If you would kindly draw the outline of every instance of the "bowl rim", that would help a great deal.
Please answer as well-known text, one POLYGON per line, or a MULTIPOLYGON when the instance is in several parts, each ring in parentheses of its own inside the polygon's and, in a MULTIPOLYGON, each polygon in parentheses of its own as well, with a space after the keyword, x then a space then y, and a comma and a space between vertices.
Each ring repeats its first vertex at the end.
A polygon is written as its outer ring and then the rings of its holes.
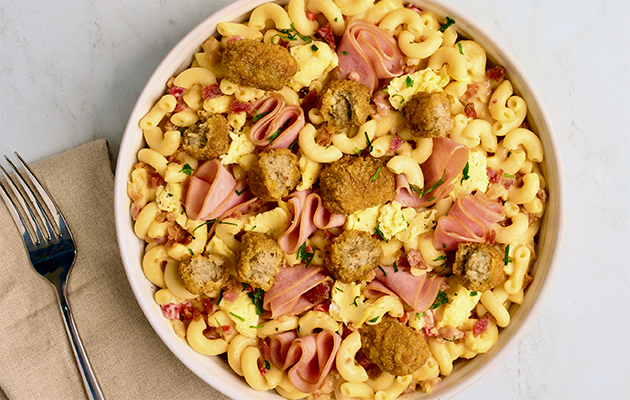
MULTIPOLYGON (((227 396, 236 399, 277 399, 281 397, 272 392, 259 392, 252 389, 225 364, 194 352, 184 340, 176 337, 155 302, 153 296, 146 296, 148 280, 143 276, 140 258, 131 258, 131 254, 142 254, 143 242, 135 237, 129 211, 130 202, 126 192, 126 187, 130 172, 137 161, 136 154, 145 141, 137 122, 164 92, 166 79, 190 65, 191 57, 204 39, 216 32, 216 22, 240 19, 258 5, 269 2, 265 0, 239 0, 219 10, 206 18, 186 34, 169 52, 154 70, 137 99, 124 130, 116 165, 114 202, 116 234, 126 275, 135 297, 145 316, 162 341, 177 358, 202 380, 227 396)), ((484 45, 490 59, 502 59, 516 91, 524 97, 528 106, 528 120, 535 120, 537 132, 541 138, 545 152, 546 178, 554 184, 548 186, 551 202, 545 212, 539 243, 548 239, 551 244, 545 244, 541 256, 545 256, 545 267, 543 279, 533 280, 538 294, 535 298, 525 297, 526 312, 516 313, 519 318, 515 326, 509 325, 499 337, 500 341, 487 353, 476 357, 463 365, 456 364, 453 375, 457 375, 459 383, 438 387, 431 393, 416 392, 402 398, 426 399, 438 397, 442 399, 453 397, 473 384, 495 367, 512 349, 520 340, 536 317, 550 288, 559 258, 564 228, 565 212, 564 178, 556 135, 543 102, 526 73, 507 49, 497 39, 475 20, 455 7, 442 0, 406 0, 405 2, 424 7, 441 17, 450 16, 458 23, 458 33, 491 44, 490 48, 484 45), (535 119, 530 113, 530 105, 535 105, 535 119), (511 334, 504 337, 506 329, 511 334), (550 172, 554 179, 550 180, 550 172)), ((540 257, 535 263, 535 271, 542 262, 540 257)), ((281 4, 287 1, 274 1, 281 4)))

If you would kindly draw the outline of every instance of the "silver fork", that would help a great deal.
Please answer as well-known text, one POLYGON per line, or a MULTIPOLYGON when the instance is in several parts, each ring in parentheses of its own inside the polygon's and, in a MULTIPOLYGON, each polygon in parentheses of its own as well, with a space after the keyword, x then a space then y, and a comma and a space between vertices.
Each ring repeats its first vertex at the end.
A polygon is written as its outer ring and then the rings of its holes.
POLYGON ((22 168, 18 168, 6 155, 6 160, 16 174, 10 174, 0 165, 4 181, 0 180, 1 194, 21 234, 33 268, 54 286, 66 329, 80 370, 89 399, 103 399, 102 393, 88 359, 76 327, 67 299, 67 278, 75 259, 76 251, 72 235, 64 218, 53 200, 21 156, 16 151, 15 154, 22 168))

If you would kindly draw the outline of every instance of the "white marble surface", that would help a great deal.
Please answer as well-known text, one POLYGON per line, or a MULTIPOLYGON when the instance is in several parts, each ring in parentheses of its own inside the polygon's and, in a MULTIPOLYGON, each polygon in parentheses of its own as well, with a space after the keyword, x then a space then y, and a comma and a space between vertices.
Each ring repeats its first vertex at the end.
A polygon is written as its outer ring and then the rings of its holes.
MULTIPOLYGON (((630 107, 627 95, 630 88, 628 47, 630 4, 627 0, 449 0, 458 8, 476 19, 509 49, 531 78, 546 105, 556 130, 565 173, 567 214, 564 243, 554 283, 542 309, 522 340, 495 369, 457 399, 626 399, 630 398, 630 300, 630 217, 629 208, 630 134, 627 123, 630 107)), ((226 0, 76 0, 72 1, 0 0, 0 153, 5 154, 17 149, 30 163, 97 138, 106 137, 116 153, 130 109, 152 71, 175 43, 205 17, 230 2, 226 0)))

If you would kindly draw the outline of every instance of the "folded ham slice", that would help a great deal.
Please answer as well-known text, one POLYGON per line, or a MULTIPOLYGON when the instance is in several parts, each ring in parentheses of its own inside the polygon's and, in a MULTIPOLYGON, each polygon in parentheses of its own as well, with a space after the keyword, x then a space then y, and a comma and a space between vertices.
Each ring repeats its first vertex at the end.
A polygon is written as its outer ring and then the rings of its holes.
POLYGON ((327 330, 315 333, 299 338, 294 331, 284 333, 270 338, 270 343, 272 362, 282 370, 288 370, 287 374, 290 381, 299 391, 306 393, 312 392, 319 388, 332 368, 335 360, 336 355, 341 343, 341 338, 337 333, 327 330))
POLYGON ((433 239, 433 243, 434 247, 448 251, 455 251, 460 242, 471 242, 482 243, 487 241, 492 235, 489 226, 504 219, 505 215, 503 206, 496 201, 490 199, 481 192, 476 193, 463 196, 458 198, 447 214, 439 218, 433 239))
POLYGON ((215 159, 204 163, 198 167, 191 177, 190 184, 185 199, 186 212, 191 220, 209 220, 215 218, 222 213, 215 211, 221 207, 225 212, 227 203, 232 204, 239 199, 234 199, 234 190, 236 186, 236 180, 226 168, 222 166, 219 160, 215 159))
POLYGON ((296 140, 305 123, 304 113, 301 107, 297 106, 287 106, 284 97, 278 93, 273 93, 260 99, 253 104, 257 115, 265 115, 254 123, 250 131, 249 137, 252 142, 258 146, 273 148, 288 148, 292 142, 296 140))
POLYGON ((320 303, 325 299, 310 300, 303 295, 316 286, 331 278, 322 273, 324 267, 310 266, 307 269, 303 263, 292 266, 288 266, 281 269, 279 273, 275 276, 275 284, 265 294, 263 300, 263 308, 272 312, 272 318, 276 318, 282 315, 295 315, 305 311, 320 303))
POLYGON ((404 207, 428 207, 449 194, 452 190, 454 186, 454 180, 464 168, 468 160, 468 151, 467 147, 448 138, 438 138, 433 140, 433 150, 430 156, 421 166, 424 177, 424 183, 426 192, 420 197, 416 191, 412 190, 405 176, 401 174, 397 175, 396 181, 397 185, 397 193, 394 199, 404 207))
POLYGON ((385 31, 370 23, 358 19, 350 22, 343 35, 337 50, 339 57, 339 64, 332 73, 334 79, 349 79, 358 81, 364 84, 373 92, 379 87, 379 79, 391 78, 403 74, 403 56, 394 37, 385 31))
POLYGON ((385 295, 395 295, 404 301, 417 312, 424 312, 433 304, 437 296, 439 289, 445 281, 445 277, 429 273, 418 276, 412 275, 409 267, 405 266, 397 267, 397 271, 393 266, 382 266, 375 270, 376 274, 376 280, 372 281, 366 288, 366 296, 371 298, 378 297, 379 292, 385 295))
POLYGON ((342 215, 330 213, 324 206, 320 195, 309 190, 304 191, 296 191, 289 195, 288 203, 290 204, 293 212, 293 219, 291 224, 287 230, 279 237, 278 242, 283 251, 288 254, 294 254, 298 249, 315 230, 320 229, 328 229, 334 227, 342 226, 346 218, 342 215))

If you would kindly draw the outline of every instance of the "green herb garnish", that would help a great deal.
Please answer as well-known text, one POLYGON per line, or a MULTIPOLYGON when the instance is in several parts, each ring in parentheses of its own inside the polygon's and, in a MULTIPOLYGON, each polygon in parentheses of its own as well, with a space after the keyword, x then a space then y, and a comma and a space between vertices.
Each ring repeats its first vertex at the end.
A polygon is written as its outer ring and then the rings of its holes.
POLYGON ((255 108, 253 118, 253 122, 255 123, 259 120, 265 116, 270 113, 270 111, 264 112, 260 114, 257 114, 257 110, 255 108))
POLYGON ((432 310, 437 308, 449 302, 448 295, 440 290, 438 290, 438 293, 435 301, 430 307, 432 310))
POLYGON ((243 190, 239 192, 236 188, 235 191, 235 193, 239 196, 245 192, 250 187, 246 186, 243 190))
POLYGON ((398 94, 395 94, 391 96, 392 99, 396 97, 397 96, 401 97, 402 101, 401 99, 400 104, 403 104, 405 101, 404 97, 402 95, 398 94))
POLYGON ((297 254, 297 258, 306 263, 305 269, 306 268, 308 268, 314 257, 315 252, 308 252, 306 248, 306 240, 298 249, 297 254))
POLYGON ((414 83, 414 80, 409 76, 407 76, 405 81, 406 83, 407 88, 409 88, 413 87, 414 83))
POLYGON ((358 299, 361 297, 357 295, 354 299, 352 304, 350 305, 355 305, 353 306, 358 307, 357 300, 358 299))
POLYGON ((230 311, 229 314, 241 321, 244 322, 245 320, 246 319, 230 311))
POLYGON ((446 23, 437 31, 443 32, 449 27, 454 24, 455 24, 455 20, 454 20, 447 16, 446 19, 446 23))
POLYGON ((471 291, 470 293, 470 297, 474 297, 474 296, 478 295, 478 292, 474 291, 471 291))
POLYGON ((372 182, 376 181, 383 167, 383 165, 380 159, 377 159, 373 158, 374 161, 378 161, 379 162, 379 166, 377 171, 370 179, 371 183, 372 182))
POLYGON ((395 260, 393 264, 394 271, 395 273, 398 272, 397 263, 395 260))
POLYGON ((470 179, 470 176, 468 175, 469 171, 469 163, 467 162, 462 172, 463 172, 463 177, 460 182, 460 186, 462 184, 464 180, 466 180, 470 179))
POLYGON ((264 291, 260 288, 258 288, 254 291, 248 291, 247 294, 249 298, 250 298, 256 309, 256 313, 259 317, 260 316, 262 315, 264 311, 263 306, 263 301, 264 291))
POLYGON ((228 222, 222 221, 220 221, 217 223, 222 224, 235 226, 239 226, 235 223, 228 222))
POLYGON ((346 51, 342 51, 342 55, 348 55, 348 52, 346 51))
POLYGON ((314 52, 318 51, 318 47, 314 44, 311 45, 311 50, 314 52))
POLYGON ((179 173, 183 173, 187 175, 191 175, 193 173, 193 169, 190 165, 186 163, 183 168, 179 171, 179 173))
POLYGON ((388 242, 388 239, 386 239, 383 233, 378 226, 376 226, 374 231, 376 235, 377 234, 386 242, 388 242))
POLYGON ((436 262, 437 261, 445 260, 446 258, 446 256, 444 255, 442 255, 438 257, 432 260, 432 261, 436 262))
POLYGON ((462 47, 461 42, 458 42, 457 45, 458 49, 460 53, 460 54, 464 55, 462 47))
POLYGON ((369 320, 369 322, 375 323, 373 322, 379 321, 377 320, 381 317, 379 316, 378 316, 374 318, 369 320))
POLYGON ((387 276, 386 270, 385 272, 381 265, 378 266, 378 267, 382 272, 385 277, 387 276))
POLYGON ((503 258, 504 266, 506 266, 510 263, 512 263, 512 261, 509 256, 510 243, 505 247, 504 260, 503 258))
POLYGON ((514 178, 515 176, 511 174, 505 173, 504 172, 504 176, 510 178, 514 178))

